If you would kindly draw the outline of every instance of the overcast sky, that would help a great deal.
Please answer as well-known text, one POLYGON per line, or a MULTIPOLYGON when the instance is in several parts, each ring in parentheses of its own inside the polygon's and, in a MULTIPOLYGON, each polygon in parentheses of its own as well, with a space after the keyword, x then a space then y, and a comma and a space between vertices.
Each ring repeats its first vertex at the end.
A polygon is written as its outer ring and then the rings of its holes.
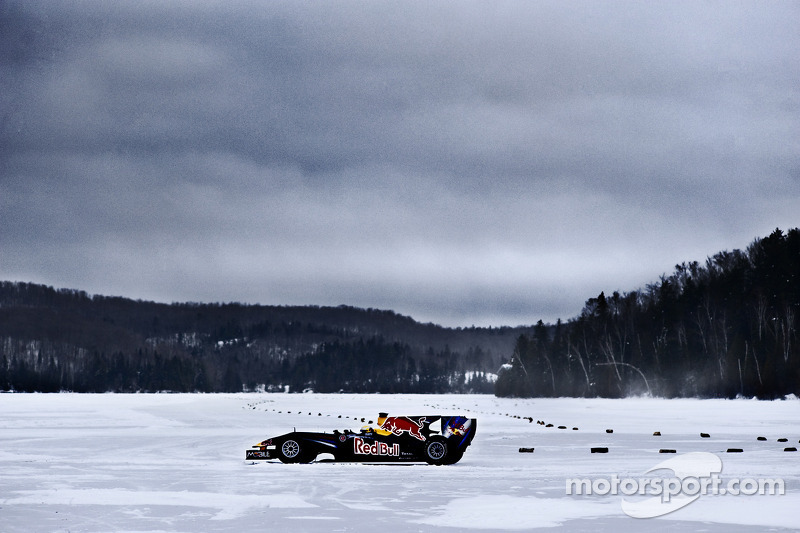
POLYGON ((151 300, 338 305, 391 309, 421 321, 453 326, 530 324, 572 318, 600 291, 630 292, 672 272, 675 264, 746 246, 774 230, 800 226, 800 2, 568 2, 432 2, 30 1, 0 1, 0 278, 151 300))

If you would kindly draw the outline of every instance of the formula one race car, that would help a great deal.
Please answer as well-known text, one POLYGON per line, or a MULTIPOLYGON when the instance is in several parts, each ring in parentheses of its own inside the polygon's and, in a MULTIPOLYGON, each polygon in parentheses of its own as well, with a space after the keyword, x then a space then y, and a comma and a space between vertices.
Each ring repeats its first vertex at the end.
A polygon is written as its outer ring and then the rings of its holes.
POLYGON ((453 464, 459 461, 474 438, 477 421, 463 416, 406 416, 390 417, 385 413, 380 413, 377 427, 366 427, 357 432, 336 430, 332 433, 304 432, 295 431, 265 440, 246 451, 246 460, 262 460, 277 459, 285 463, 311 463, 320 453, 332 454, 335 461, 348 462, 425 462, 435 465, 453 464))

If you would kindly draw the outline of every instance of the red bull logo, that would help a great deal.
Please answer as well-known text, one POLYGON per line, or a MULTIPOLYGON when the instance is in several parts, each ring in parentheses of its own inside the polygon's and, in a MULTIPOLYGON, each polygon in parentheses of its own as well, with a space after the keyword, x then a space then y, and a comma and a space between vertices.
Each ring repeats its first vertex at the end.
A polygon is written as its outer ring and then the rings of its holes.
POLYGON ((406 417, 388 417, 380 428, 399 436, 404 432, 408 432, 413 437, 421 441, 425 441, 426 439, 421 433, 420 431, 426 419, 425 417, 421 417, 418 423, 406 417))
POLYGON ((462 435, 466 432, 466 428, 462 425, 454 425, 452 428, 452 433, 455 435, 462 435))
POLYGON ((395 456, 400 456, 400 449, 399 444, 396 443, 390 446, 386 443, 380 442, 375 442, 371 444, 358 437, 353 438, 354 448, 354 453, 361 455, 395 456))
POLYGON ((466 435, 471 426, 471 420, 463 417, 455 417, 450 419, 443 431, 443 436, 447 438, 452 435, 461 436, 466 435))

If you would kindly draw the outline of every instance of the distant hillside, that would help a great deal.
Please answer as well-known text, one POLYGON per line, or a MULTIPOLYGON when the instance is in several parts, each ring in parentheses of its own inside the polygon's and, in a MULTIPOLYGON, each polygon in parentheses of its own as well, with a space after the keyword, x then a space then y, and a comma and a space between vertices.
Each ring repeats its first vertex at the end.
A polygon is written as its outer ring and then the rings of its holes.
POLYGON ((776 229, 769 237, 755 240, 745 251, 722 252, 708 258, 704 266, 696 262, 677 264, 674 273, 640 290, 624 294, 603 292, 588 300, 580 316, 553 329, 539 324, 531 335, 520 336, 512 358, 499 375, 495 392, 502 396, 622 396, 648 393, 661 396, 744 397, 776 398, 791 394, 800 395, 800 339, 797 334, 800 323, 800 230, 795 228, 785 233, 776 229))
POLYGON ((564 323, 526 328, 484 328, 452 329, 418 322, 390 311, 344 307, 297 307, 199 303, 159 304, 17 282, 0 282, 0 390, 33 391, 170 391, 313 390, 320 392, 494 392, 501 396, 597 396, 618 397, 632 395, 775 398, 800 393, 800 230, 794 229, 755 240, 745 251, 719 252, 704 263, 677 264, 674 273, 640 290, 590 297, 580 315, 564 323))
POLYGON ((0 282, 0 390, 35 391, 239 391, 243 389, 296 390, 371 392, 447 392, 456 391, 493 392, 493 373, 512 351, 516 338, 527 330, 520 328, 482 328, 452 329, 418 322, 390 311, 345 307, 302 307, 196 303, 164 304, 97 295, 91 296, 82 291, 15 282, 0 282))

